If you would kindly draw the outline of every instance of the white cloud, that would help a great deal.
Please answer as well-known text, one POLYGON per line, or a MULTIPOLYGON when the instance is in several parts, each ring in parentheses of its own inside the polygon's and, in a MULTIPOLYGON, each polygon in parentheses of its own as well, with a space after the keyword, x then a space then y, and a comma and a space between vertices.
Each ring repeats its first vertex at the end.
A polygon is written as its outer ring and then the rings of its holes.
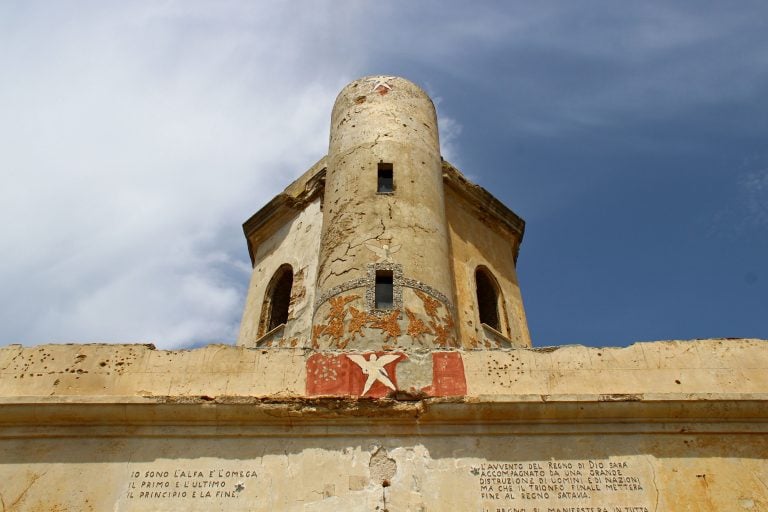
POLYGON ((462 129, 461 123, 455 119, 441 112, 440 105, 444 100, 433 87, 427 84, 425 91, 432 99, 436 109, 440 144, 441 156, 456 166, 460 166, 458 150, 458 144, 462 129))
MULTIPOLYGON (((440 87, 427 88, 438 104, 441 92, 462 90, 473 104, 492 105, 496 123, 474 123, 472 109, 447 103, 439 105, 442 151, 447 160, 474 170, 481 166, 460 160, 461 132, 489 127, 551 137, 644 116, 665 116, 752 95, 765 83, 766 60, 750 9, 725 7, 713 14, 695 4, 671 7, 662 2, 605 10, 601 4, 535 6, 531 3, 452 5, 428 2, 338 2, 134 2, 0 3, 0 214, 3 220, 0 242, 0 343, 62 341, 152 341, 163 347, 202 341, 232 341, 237 330, 249 268, 240 223, 326 152, 330 109, 335 95, 351 78, 374 73, 404 74, 414 80, 434 76, 440 87)), ((765 218, 765 191, 747 196, 755 219, 765 218)), ((762 190, 763 181, 745 177, 745 189, 762 190)))
POLYGON ((4 325, 0 343, 64 341, 153 341, 164 348, 201 340, 232 341, 236 335, 249 268, 239 224, 326 152, 329 109, 340 86, 351 78, 346 70, 358 57, 353 54, 339 55, 333 42, 319 36, 333 21, 326 4, 316 4, 314 9, 298 10, 288 5, 232 2, 218 5, 185 3, 90 4, 79 12, 70 4, 5 6, 0 16, 8 22, 0 34, 0 167, 4 184, 0 189, 0 214, 4 220, 0 248, 3 255, 0 324, 4 325))
POLYGON ((509 113, 515 130, 544 137, 554 137, 577 131, 624 124, 636 118, 649 119, 668 118, 688 110, 761 95, 765 86, 766 54, 761 36, 763 9, 722 4, 703 8, 697 3, 648 2, 610 6, 601 1, 576 3, 506 2, 502 8, 498 3, 474 4, 458 9, 435 9, 435 4, 419 4, 427 11, 434 10, 435 20, 429 37, 420 37, 420 25, 406 25, 410 37, 399 37, 402 53, 417 39, 430 59, 424 61, 455 77, 462 84, 473 83, 470 90, 509 95, 510 101, 498 105, 499 112, 509 113))
POLYGON ((438 123, 440 134, 440 144, 443 157, 450 162, 456 165, 460 165, 457 145, 462 129, 462 125, 456 120, 448 116, 438 115, 438 123))

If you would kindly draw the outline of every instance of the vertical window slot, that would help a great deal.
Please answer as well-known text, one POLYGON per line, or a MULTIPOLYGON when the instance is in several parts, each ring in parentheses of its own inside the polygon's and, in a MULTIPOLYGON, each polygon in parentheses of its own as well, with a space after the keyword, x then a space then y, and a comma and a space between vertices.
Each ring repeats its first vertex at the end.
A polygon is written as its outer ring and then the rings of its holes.
POLYGON ((375 305, 376 309, 392 309, 394 306, 393 283, 393 272, 385 270, 376 270, 375 293, 375 305))
POLYGON ((377 193, 391 193, 394 191, 393 172, 393 164, 380 162, 378 165, 377 193))

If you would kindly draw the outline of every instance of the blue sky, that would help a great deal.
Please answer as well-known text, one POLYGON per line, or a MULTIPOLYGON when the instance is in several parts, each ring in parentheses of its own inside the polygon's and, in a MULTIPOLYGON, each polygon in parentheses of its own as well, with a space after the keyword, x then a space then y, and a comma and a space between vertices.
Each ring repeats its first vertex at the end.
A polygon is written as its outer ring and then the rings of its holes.
POLYGON ((423 86, 437 102, 444 155, 528 222, 518 269, 534 344, 624 345, 641 340, 711 337, 768 337, 768 5, 764 2, 169 2, 4 2, 0 3, 0 211, 5 223, 0 230, 0 344, 59 342, 153 342, 163 348, 235 340, 250 269, 240 224, 326 152, 331 104, 341 86, 368 73, 401 75, 423 86))

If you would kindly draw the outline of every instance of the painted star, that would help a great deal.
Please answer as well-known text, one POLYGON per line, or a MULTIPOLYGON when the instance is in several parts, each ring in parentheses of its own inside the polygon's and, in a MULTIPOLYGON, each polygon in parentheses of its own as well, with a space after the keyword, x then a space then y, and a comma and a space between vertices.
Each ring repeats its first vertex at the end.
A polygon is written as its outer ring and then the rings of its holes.
POLYGON ((366 82, 370 82, 373 84, 371 90, 372 92, 377 91, 379 87, 384 87, 389 90, 392 90, 392 86, 390 86, 387 82, 397 77, 391 76, 378 76, 380 77, 375 77, 367 79, 366 82))
POLYGON ((393 354, 385 355, 379 358, 373 353, 367 361, 363 355, 349 354, 346 356, 360 367, 364 375, 368 376, 361 396, 364 396, 370 389, 374 382, 378 381, 393 390, 397 389, 390 379, 385 368, 386 365, 400 358, 400 354, 393 354))

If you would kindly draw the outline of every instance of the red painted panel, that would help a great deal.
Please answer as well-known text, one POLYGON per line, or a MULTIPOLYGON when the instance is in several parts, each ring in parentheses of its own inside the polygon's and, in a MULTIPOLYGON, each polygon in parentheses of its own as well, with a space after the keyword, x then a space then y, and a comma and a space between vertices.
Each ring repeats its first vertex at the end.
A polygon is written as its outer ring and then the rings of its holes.
POLYGON ((435 352, 432 354, 433 360, 433 385, 424 391, 433 396, 461 396, 466 395, 467 389, 464 367, 460 352, 435 352))
POLYGON ((365 393, 364 397, 379 398, 384 397, 394 391, 383 383, 381 379, 388 378, 397 388, 396 365, 405 358, 405 354, 399 353, 376 352, 361 354, 327 354, 317 353, 310 356, 307 361, 307 382, 306 387, 308 396, 361 396, 369 376, 363 372, 363 368, 354 361, 350 356, 361 356, 365 360, 370 362, 372 353, 376 355, 379 359, 383 356, 397 356, 397 359, 382 365, 385 375, 381 376, 375 375, 370 389, 365 393))
MULTIPOLYGON (((397 387, 396 365, 407 358, 403 353, 370 352, 362 354, 331 354, 315 353, 307 359, 307 380, 306 387, 308 396, 362 396, 374 398, 385 397, 394 391, 384 383, 387 378, 397 387), (371 356, 375 354, 379 361, 384 357, 397 357, 397 359, 378 366, 384 370, 383 376, 375 372, 377 366, 371 356), (363 395, 365 387, 372 371, 374 375, 370 389, 363 395), (364 373, 363 365, 367 367, 368 374, 364 373)), ((466 396, 467 388, 463 361, 459 352, 433 352, 432 357, 432 384, 421 390, 429 396, 466 396)))

